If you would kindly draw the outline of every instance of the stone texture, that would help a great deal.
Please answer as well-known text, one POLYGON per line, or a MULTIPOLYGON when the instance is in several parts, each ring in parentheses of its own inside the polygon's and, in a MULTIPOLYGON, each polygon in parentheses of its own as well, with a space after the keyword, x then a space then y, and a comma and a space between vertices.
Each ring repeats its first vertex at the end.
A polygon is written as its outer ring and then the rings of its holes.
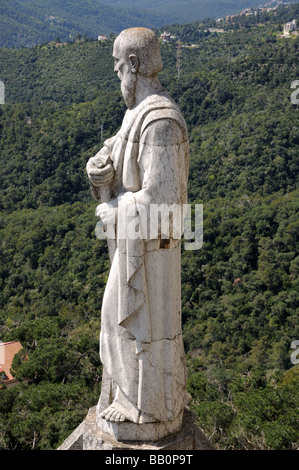
POLYGON ((57 450, 83 450, 83 435, 86 424, 86 421, 83 421, 73 432, 63 443, 57 450))
POLYGON ((179 432, 170 435, 163 439, 153 442, 142 442, 139 440, 131 441, 117 440, 99 429, 96 424, 96 406, 90 409, 85 420, 69 437, 57 450, 132 450, 136 451, 147 450, 157 451, 172 450, 184 451, 185 450, 214 450, 212 445, 204 434, 194 422, 192 415, 189 411, 185 409, 182 428, 179 432))

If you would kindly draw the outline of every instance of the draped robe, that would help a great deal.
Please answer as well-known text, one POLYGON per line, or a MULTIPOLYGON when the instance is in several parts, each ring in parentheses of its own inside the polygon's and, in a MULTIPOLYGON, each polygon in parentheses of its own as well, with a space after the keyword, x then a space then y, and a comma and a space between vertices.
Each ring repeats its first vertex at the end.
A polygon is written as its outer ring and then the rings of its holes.
MULTIPOLYGON (((147 229, 143 237, 132 238, 116 235, 116 249, 104 295, 101 315, 100 356, 103 366, 102 388, 98 408, 98 414, 113 402, 113 407, 135 423, 147 423, 173 420, 182 414, 185 402, 186 368, 181 326, 181 241, 170 236, 165 244, 160 230, 157 238, 151 239, 147 229)), ((187 204, 187 184, 189 160, 188 135, 185 122, 178 108, 164 92, 147 98, 134 109, 127 110, 120 131, 104 143, 113 163, 115 176, 110 188, 112 203, 118 206, 118 215, 129 213, 127 223, 138 220, 138 209, 141 205, 149 222, 150 204, 187 204)), ((98 188, 92 187, 94 196, 99 200, 98 188)))

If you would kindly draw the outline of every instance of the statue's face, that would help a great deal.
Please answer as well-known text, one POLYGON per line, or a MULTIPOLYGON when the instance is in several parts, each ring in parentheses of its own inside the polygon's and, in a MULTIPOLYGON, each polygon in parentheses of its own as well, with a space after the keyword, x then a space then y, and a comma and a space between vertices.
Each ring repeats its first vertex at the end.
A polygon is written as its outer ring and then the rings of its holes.
POLYGON ((123 51, 118 41, 115 41, 113 52, 114 64, 114 72, 118 74, 118 78, 122 81, 124 76, 128 73, 129 69, 129 65, 124 52, 123 51))
POLYGON ((136 91, 137 75, 131 71, 131 64, 130 60, 126 56, 125 52, 117 40, 116 39, 114 46, 113 54, 114 62, 114 71, 118 76, 121 81, 121 89, 124 100, 128 108, 132 108, 136 100, 136 91))

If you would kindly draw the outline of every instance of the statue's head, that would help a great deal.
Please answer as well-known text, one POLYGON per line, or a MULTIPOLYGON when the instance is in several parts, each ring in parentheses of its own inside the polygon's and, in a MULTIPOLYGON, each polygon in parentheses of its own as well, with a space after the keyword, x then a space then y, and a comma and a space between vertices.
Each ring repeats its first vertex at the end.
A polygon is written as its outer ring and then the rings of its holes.
POLYGON ((159 41, 153 31, 145 28, 131 28, 122 31, 116 39, 114 43, 113 55, 114 59, 114 69, 121 81, 122 92, 126 103, 129 108, 133 106, 135 100, 136 84, 139 76, 150 79, 156 76, 162 69, 162 62, 159 41))

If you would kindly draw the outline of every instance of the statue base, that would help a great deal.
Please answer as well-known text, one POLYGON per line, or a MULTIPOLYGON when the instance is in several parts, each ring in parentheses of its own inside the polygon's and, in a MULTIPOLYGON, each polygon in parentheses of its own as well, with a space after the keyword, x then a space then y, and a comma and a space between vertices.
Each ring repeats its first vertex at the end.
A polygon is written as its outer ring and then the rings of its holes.
MULTIPOLYGON (((107 423, 108 428, 99 429, 96 422, 96 406, 90 409, 86 418, 62 444, 57 450, 150 450, 154 451, 173 450, 213 450, 213 446, 204 434, 194 422, 193 417, 191 412, 185 409, 184 413, 182 426, 180 430, 165 437, 151 440, 143 440, 143 431, 138 436, 134 429, 134 434, 139 439, 132 439, 128 440, 128 435, 133 436, 129 428, 131 424, 137 427, 144 425, 135 425, 129 422, 120 424, 127 426, 127 432, 126 439, 120 439, 120 433, 115 426, 119 426, 115 423, 107 423), (114 425, 114 430, 112 430, 110 425, 114 425), (108 430, 109 434, 104 429, 108 430)), ((125 427, 121 431, 121 436, 125 431, 125 427)))
POLYGON ((96 412, 96 424, 98 429, 118 441, 158 441, 172 434, 179 432, 182 427, 183 413, 173 421, 163 422, 158 422, 139 424, 127 421, 117 423, 113 423, 101 418, 98 412, 96 412))

